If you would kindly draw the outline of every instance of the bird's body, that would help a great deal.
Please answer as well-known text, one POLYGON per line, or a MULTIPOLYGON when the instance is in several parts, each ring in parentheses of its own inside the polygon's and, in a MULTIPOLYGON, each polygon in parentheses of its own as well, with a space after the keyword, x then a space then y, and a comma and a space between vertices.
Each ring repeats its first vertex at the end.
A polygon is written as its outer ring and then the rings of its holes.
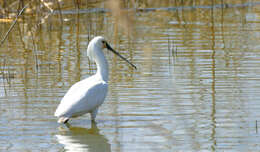
MULTIPOLYGON (((90 112, 91 116, 91 120, 95 120, 99 106, 103 103, 107 94, 108 88, 108 64, 106 59, 102 50, 103 48, 107 48, 113 52, 118 55, 118 53, 113 50, 101 36, 97 36, 91 41, 88 46, 87 53, 90 59, 95 61, 97 68, 97 73, 94 75, 87 78, 76 83, 70 88, 61 101, 57 109, 56 108, 55 116, 59 118, 58 123, 65 123, 71 118, 80 116, 90 112)), ((123 59, 136 68, 136 67, 119 54, 119 56, 123 59)))
POLYGON ((99 106, 103 103, 107 93, 108 89, 108 83, 102 80, 97 80, 97 76, 93 74, 93 76, 78 82, 71 87, 65 95, 62 100, 55 113, 55 116, 60 117, 59 122, 64 122, 68 120, 69 118, 74 117, 80 116, 86 113, 91 113, 91 119, 94 120, 99 106))

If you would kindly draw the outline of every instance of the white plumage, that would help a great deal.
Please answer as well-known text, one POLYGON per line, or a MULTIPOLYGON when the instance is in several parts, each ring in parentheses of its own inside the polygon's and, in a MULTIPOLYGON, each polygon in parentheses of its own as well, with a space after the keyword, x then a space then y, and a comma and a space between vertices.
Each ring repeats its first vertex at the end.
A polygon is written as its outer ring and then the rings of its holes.
POLYGON ((88 46, 87 53, 88 57, 96 63, 97 67, 97 73, 90 77, 76 83, 70 88, 61 101, 57 109, 56 108, 55 116, 59 118, 58 123, 65 123, 71 118, 80 116, 90 112, 91 115, 91 120, 94 121, 98 111, 99 106, 103 103, 107 94, 108 88, 108 64, 103 52, 103 48, 106 48, 116 54, 135 68, 137 68, 125 58, 121 56, 121 55, 110 47, 103 37, 99 36, 91 40, 88 46))

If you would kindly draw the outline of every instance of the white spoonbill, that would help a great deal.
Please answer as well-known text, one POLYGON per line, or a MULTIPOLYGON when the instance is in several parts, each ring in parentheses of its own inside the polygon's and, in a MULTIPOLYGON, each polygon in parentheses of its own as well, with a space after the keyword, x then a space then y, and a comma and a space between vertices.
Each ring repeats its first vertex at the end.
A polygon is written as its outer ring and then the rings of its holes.
POLYGON ((76 83, 70 88, 61 101, 57 109, 56 108, 55 116, 59 118, 57 123, 67 123, 70 118, 77 117, 89 113, 91 114, 91 120, 94 121, 98 111, 99 106, 103 103, 107 94, 108 88, 108 77, 109 73, 107 61, 102 50, 106 48, 114 53, 124 60, 136 69, 136 66, 130 62, 113 49, 110 46, 103 37, 98 36, 93 39, 90 42, 87 49, 87 56, 96 63, 97 67, 97 71, 95 75, 89 77, 76 83))

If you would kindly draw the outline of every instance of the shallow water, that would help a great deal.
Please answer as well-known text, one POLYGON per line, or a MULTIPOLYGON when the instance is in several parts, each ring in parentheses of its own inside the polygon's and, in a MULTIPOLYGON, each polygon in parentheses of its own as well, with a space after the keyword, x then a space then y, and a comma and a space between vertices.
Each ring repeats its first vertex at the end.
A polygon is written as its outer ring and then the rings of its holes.
MULTIPOLYGON (((60 19, 59 13, 52 14, 41 24, 36 29, 34 20, 25 15, 24 19, 20 20, 0 49, 0 151, 125 151, 170 151, 260 151, 259 127, 260 109, 259 99, 260 87, 260 35, 259 31, 260 27, 259 5, 247 5, 243 7, 201 7, 186 9, 146 11, 130 11, 115 18, 113 12, 98 12, 92 11, 78 14, 73 11, 66 11, 60 19), (89 114, 70 121, 71 129, 59 125, 53 114, 61 99, 72 84, 95 73, 96 69, 95 64, 89 61, 86 54, 86 50, 89 40, 98 35, 102 35, 107 38, 111 46, 134 63, 138 67, 136 71, 111 53, 106 53, 110 67, 109 93, 97 116, 97 125, 91 124, 89 114)), ((7 22, 0 22, 1 35, 7 31, 11 24, 7 22)), ((104 6, 102 2, 98 2, 88 7, 93 8, 104 6)))

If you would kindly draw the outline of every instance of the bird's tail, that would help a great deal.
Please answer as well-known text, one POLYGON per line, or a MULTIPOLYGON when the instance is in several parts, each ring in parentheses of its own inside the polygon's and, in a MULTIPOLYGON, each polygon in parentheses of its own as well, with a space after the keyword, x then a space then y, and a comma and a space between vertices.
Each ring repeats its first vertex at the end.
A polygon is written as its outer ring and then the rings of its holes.
POLYGON ((69 118, 67 117, 61 117, 58 119, 58 123, 64 123, 64 124, 68 122, 69 118))

